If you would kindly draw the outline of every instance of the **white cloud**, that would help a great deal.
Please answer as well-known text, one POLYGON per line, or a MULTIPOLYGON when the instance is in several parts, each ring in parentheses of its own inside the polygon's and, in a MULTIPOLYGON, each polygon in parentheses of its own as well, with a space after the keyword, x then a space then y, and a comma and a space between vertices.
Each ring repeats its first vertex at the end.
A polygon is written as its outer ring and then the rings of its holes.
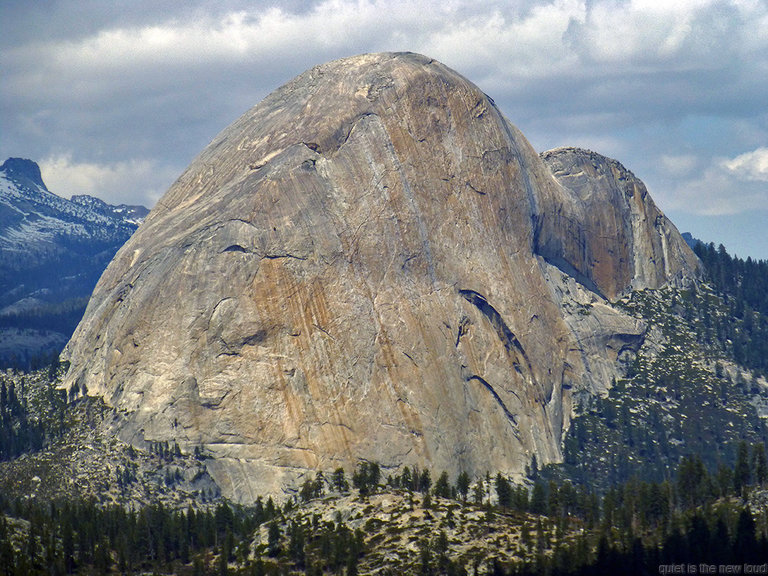
POLYGON ((767 46, 767 34, 737 27, 744 21, 758 22, 768 18, 768 9, 759 3, 712 0, 662 3, 636 0, 632 2, 568 0, 520 3, 512 10, 503 3, 447 2, 414 2, 374 0, 325 0, 306 12, 294 12, 278 7, 231 11, 223 14, 197 12, 195 18, 173 19, 128 27, 110 26, 86 37, 65 41, 35 42, 15 50, 12 58, 44 66, 31 74, 37 82, 49 72, 64 72, 73 78, 160 68, 198 68, 213 64, 291 62, 320 63, 326 58, 363 51, 386 50, 412 50, 426 53, 464 71, 487 70, 501 83, 505 77, 534 78, 563 74, 595 79, 616 72, 612 65, 643 64, 649 70, 711 69, 719 67, 736 50, 754 55, 767 46))
POLYGON ((716 0, 695 0, 668 2, 637 0, 626 2, 604 0, 592 3, 583 21, 573 23, 569 37, 574 47, 585 59, 602 65, 635 63, 649 69, 702 69, 721 66, 724 59, 740 48, 739 27, 744 17, 753 17, 766 11, 758 5, 716 0))
POLYGON ((172 10, 146 2, 146 15, 136 8, 100 8, 100 18, 88 19, 90 8, 74 11, 68 0, 57 0, 56 18, 41 24, 57 33, 15 33, 13 45, 0 43, 0 134, 0 149, 8 155, 23 154, 59 165, 60 186, 49 176, 51 190, 66 194, 89 192, 109 198, 151 204, 213 136, 277 86, 315 64, 355 53, 389 50, 413 50, 438 59, 478 84, 538 147, 579 144, 616 158, 662 189, 652 191, 686 212, 727 213, 767 205, 759 184, 765 181, 764 154, 768 122, 765 112, 765 87, 768 76, 768 5, 762 0, 492 0, 482 1, 328 0, 312 3, 281 1, 226 0, 218 3, 200 1, 188 10, 172 10), (697 127, 714 119, 722 132, 697 127), (726 149, 755 150, 734 158, 726 149), (66 14, 78 19, 70 36, 66 14), (671 152, 651 165, 660 148, 671 152), (706 119, 694 127, 685 118, 706 119), (72 156, 60 156, 60 150, 72 150, 72 156))
POLYGON ((421 44, 423 51, 467 71, 479 68, 488 70, 489 75, 494 76, 490 81, 500 85, 524 78, 538 78, 571 72, 576 64, 575 55, 562 39, 573 19, 583 19, 585 11, 584 2, 565 0, 551 3, 534 5, 529 11, 520 13, 505 13, 498 9, 484 13, 480 11, 469 18, 446 22, 442 26, 431 31, 421 44))
POLYGON ((68 198, 74 195, 85 194, 101 198, 110 203, 117 204, 126 202, 126 198, 131 198, 131 202, 140 203, 151 208, 170 185, 178 172, 174 169, 159 167, 156 162, 138 159, 110 164, 102 164, 87 162, 73 162, 70 155, 52 156, 40 162, 42 177, 48 188, 57 195, 68 198))
MULTIPOLYGON (((498 100, 521 96, 544 103, 571 98, 567 108, 588 109, 596 106, 641 107, 663 100, 708 106, 712 97, 689 83, 709 81, 709 76, 696 76, 700 71, 738 74, 742 62, 765 70, 768 35, 754 26, 768 20, 766 4, 749 0, 692 0, 673 2, 598 0, 566 0, 475 3, 467 0, 416 2, 373 0, 325 0, 302 12, 276 6, 229 10, 220 14, 209 7, 177 17, 120 26, 119 21, 83 37, 47 41, 38 39, 6 51, 0 61, 12 71, 3 90, 17 99, 28 98, 38 105, 50 102, 51 97, 81 101, 82 105, 96 105, 111 97, 143 97, 148 93, 198 90, 205 77, 213 84, 225 80, 219 92, 225 94, 231 85, 258 84, 267 91, 277 86, 269 81, 284 81, 312 65, 353 53, 386 50, 413 50, 437 58, 475 81, 498 100), (693 74, 693 78, 679 75, 682 70, 693 74)), ((738 82, 731 76, 717 88, 738 90, 738 82)))
POLYGON ((700 215, 710 216, 731 215, 757 211, 768 210, 768 148, 760 148, 731 159, 715 158, 711 160, 708 167, 699 175, 682 181, 671 196, 665 196, 670 208, 700 215))
POLYGON ((742 154, 732 159, 726 160, 722 163, 723 167, 738 179, 764 182, 768 182, 768 147, 762 147, 753 151, 742 154))
POLYGON ((434 11, 415 9, 410 3, 358 2, 332 0, 317 4, 310 12, 294 13, 275 7, 249 11, 243 10, 221 14, 197 14, 195 18, 182 21, 172 19, 143 26, 105 28, 91 36, 68 41, 42 42, 26 47, 14 57, 31 60, 46 58, 41 63, 84 76, 118 70, 165 67, 195 67, 236 62, 258 62, 259 58, 285 60, 314 51, 335 50, 346 47, 353 49, 356 44, 387 44, 388 37, 397 31, 404 33, 410 42, 421 26, 432 27, 438 20, 429 16, 434 11))

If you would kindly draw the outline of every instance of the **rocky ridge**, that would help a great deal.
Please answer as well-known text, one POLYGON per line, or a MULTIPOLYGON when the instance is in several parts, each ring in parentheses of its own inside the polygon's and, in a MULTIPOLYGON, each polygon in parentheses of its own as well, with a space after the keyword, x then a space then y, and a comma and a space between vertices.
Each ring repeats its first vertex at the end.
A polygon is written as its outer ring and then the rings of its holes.
POLYGON ((62 240, 72 243, 81 242, 122 243, 129 237, 148 212, 145 207, 124 205, 112 206, 99 199, 85 195, 74 196, 70 201, 49 191, 42 178, 39 166, 34 161, 18 158, 8 158, 0 167, 0 263, 17 270, 24 270, 30 266, 30 259, 36 262, 65 251, 62 240), (24 258, 19 258, 19 254, 24 254, 24 258))
POLYGON ((35 161, 10 157, 0 167, 0 366, 9 365, 28 366, 32 359, 57 355, 66 343, 83 313, 87 299, 100 275, 117 250, 130 236, 149 211, 145 207, 124 205, 112 206, 94 197, 83 195, 65 199, 49 191, 35 161))
MULTIPOLYGON (((206 472, 203 453, 182 455, 174 444, 148 444, 137 448, 121 441, 112 433, 119 416, 98 398, 90 398, 74 390, 66 394, 59 387, 65 367, 52 365, 46 369, 27 372, 12 370, 0 371, 0 382, 4 390, 15 389, 29 424, 43 432, 42 447, 24 450, 21 455, 9 458, 7 454, 0 454, 0 491, 4 496, 38 503, 89 500, 106 506, 114 504, 132 508, 161 503, 170 508, 182 508, 192 504, 203 508, 220 497, 219 491, 206 472)), ((6 433, 15 425, 7 423, 6 433)))
POLYGON ((613 302, 629 289, 655 288, 665 285, 685 286, 697 275, 700 265, 697 258, 674 226, 657 207, 649 195, 644 183, 617 161, 588 150, 576 148, 560 148, 542 153, 541 157, 562 187, 563 195, 554 199, 546 198, 538 210, 537 252, 574 277, 581 283, 613 302))
POLYGON ((212 455, 205 467, 225 496, 243 502, 296 485, 315 470, 352 469, 359 460, 376 460, 388 471, 407 464, 480 475, 491 461, 504 473, 519 476, 535 455, 540 463, 561 461, 561 438, 569 426, 576 393, 602 394, 643 343, 645 324, 613 307, 611 300, 633 288, 693 283, 698 262, 639 182, 617 163, 589 153, 545 153, 546 164, 480 89, 438 62, 413 54, 376 54, 349 58, 313 68, 274 92, 219 135, 186 170, 108 267, 65 354, 72 364, 64 385, 101 396, 124 417, 120 437, 131 443, 174 441, 187 453, 202 447, 212 455))

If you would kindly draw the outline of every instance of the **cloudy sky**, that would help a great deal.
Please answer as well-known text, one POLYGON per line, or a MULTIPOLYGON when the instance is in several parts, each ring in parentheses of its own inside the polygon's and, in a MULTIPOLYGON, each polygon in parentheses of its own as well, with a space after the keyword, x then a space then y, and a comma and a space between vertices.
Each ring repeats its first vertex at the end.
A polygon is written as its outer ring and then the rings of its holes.
POLYGON ((681 230, 725 246, 742 257, 768 259, 768 4, 763 0, 572 0, 536 1, 451 0, 408 2, 373 0, 284 1, 68 0, 1 0, 0 5, 0 160, 17 155, 39 161, 49 188, 62 196, 86 192, 114 203, 142 203, 151 207, 193 158, 222 129, 280 85, 315 64, 363 52, 408 50, 426 54, 447 64, 481 87, 539 151, 566 145, 586 147, 621 161, 647 184, 654 199, 681 230))

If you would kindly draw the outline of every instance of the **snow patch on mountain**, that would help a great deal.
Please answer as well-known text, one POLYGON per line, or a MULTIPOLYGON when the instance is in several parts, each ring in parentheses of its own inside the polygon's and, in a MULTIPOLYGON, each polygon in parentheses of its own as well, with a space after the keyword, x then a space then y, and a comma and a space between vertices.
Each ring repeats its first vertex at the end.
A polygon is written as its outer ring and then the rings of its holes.
POLYGON ((68 200, 49 191, 43 180, 38 165, 30 160, 10 158, 0 166, 0 366, 10 357, 22 360, 58 352, 69 337, 97 280, 114 254, 133 233, 149 212, 145 207, 125 205, 114 206, 92 196, 77 195, 68 200))
POLYGON ((15 252, 40 251, 47 252, 62 241, 85 241, 89 240, 108 241, 113 238, 123 241, 129 237, 149 211, 142 206, 110 205, 100 199, 85 195, 75 196, 69 201, 50 192, 41 179, 34 177, 35 169, 40 170, 34 162, 9 159, 0 168, 0 250, 15 252), (27 173, 19 173, 18 162, 30 163, 35 168, 27 168, 34 175, 30 178, 27 173))

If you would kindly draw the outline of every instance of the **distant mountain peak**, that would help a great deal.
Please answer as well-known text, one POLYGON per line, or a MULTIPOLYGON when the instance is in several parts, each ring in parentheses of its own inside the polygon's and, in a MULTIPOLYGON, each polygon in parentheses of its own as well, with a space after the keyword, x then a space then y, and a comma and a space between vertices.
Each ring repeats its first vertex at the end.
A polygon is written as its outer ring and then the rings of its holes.
POLYGON ((142 222, 149 212, 146 207, 139 205, 128 205, 124 204, 116 205, 112 205, 99 198, 88 195, 73 195, 70 200, 74 204, 84 207, 92 211, 108 217, 113 218, 137 225, 142 222))
POLYGON ((71 200, 63 198, 48 190, 41 177, 40 167, 33 161, 19 158, 10 158, 0 165, 0 320, 0 368, 11 366, 26 366, 44 356, 57 353, 66 341, 83 311, 84 303, 109 260, 136 229, 149 211, 143 206, 112 205, 91 196, 74 196, 71 200))
POLYGON ((48 191, 47 187, 43 181, 40 169, 37 163, 29 159, 17 158, 11 158, 7 159, 0 167, 0 171, 4 171, 9 179, 16 180, 20 184, 32 183, 44 190, 48 191))

